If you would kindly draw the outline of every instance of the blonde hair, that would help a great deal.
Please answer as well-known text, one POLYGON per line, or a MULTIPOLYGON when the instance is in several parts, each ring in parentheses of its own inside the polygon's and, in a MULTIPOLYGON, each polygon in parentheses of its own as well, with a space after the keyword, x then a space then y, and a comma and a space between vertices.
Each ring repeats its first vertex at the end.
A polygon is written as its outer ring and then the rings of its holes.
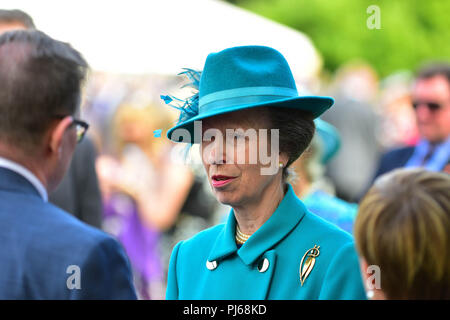
POLYGON ((149 103, 143 104, 136 104, 124 102, 117 109, 114 115, 112 123, 112 136, 115 142, 115 147, 120 154, 124 146, 128 142, 123 140, 120 134, 120 130, 124 123, 134 123, 136 127, 146 128, 147 132, 146 136, 141 137, 145 143, 155 143, 154 139, 152 139, 154 130, 160 129, 165 131, 172 125, 172 120, 166 109, 158 105, 154 105, 149 103))
POLYGON ((450 299, 450 175, 443 173, 431 172, 420 169, 399 169, 378 178, 361 202, 355 224, 354 232, 357 248, 359 252, 369 265, 379 265, 381 272, 381 288, 387 299, 450 299))

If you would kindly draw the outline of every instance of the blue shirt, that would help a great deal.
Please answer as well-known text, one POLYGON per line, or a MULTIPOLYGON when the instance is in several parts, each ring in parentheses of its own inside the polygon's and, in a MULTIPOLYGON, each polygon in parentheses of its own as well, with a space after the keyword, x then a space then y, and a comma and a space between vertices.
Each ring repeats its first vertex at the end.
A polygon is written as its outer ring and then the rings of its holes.
POLYGON ((404 167, 409 168, 422 166, 426 169, 432 171, 441 171, 450 160, 450 135, 445 141, 435 146, 429 159, 424 163, 425 158, 432 147, 431 143, 426 140, 421 140, 415 148, 413 154, 404 167))

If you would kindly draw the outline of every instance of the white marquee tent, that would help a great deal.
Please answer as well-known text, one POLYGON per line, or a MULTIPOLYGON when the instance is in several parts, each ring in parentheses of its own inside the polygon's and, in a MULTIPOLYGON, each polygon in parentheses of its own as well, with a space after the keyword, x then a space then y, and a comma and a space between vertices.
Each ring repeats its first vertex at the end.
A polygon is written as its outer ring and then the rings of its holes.
POLYGON ((131 0, 124 1, 109 0, 1 0, 0 5, 1 9, 21 9, 32 16, 38 28, 55 38, 70 43, 77 49, 82 52, 92 67, 97 70, 115 73, 140 74, 176 74, 184 67, 201 69, 208 53, 218 51, 231 46, 252 44, 273 46, 285 55, 297 79, 306 79, 316 74, 321 66, 321 60, 311 41, 302 33, 222 1, 214 0, 131 0))

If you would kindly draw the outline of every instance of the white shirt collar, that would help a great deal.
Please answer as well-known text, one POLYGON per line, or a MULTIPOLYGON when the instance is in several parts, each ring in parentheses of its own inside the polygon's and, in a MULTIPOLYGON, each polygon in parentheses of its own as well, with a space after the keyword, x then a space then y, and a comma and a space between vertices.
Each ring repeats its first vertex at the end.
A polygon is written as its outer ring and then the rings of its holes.
POLYGON ((41 182, 33 173, 23 166, 15 162, 5 158, 1 157, 0 158, 0 167, 6 168, 19 174, 29 181, 35 188, 38 192, 44 201, 45 202, 49 201, 48 200, 48 196, 47 192, 45 188, 41 182))

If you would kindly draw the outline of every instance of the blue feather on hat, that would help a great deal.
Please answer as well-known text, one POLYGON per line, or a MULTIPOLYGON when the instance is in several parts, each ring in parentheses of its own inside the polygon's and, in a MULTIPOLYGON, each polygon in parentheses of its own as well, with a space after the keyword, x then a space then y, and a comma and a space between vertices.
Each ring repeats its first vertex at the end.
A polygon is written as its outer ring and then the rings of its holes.
POLYGON ((201 72, 191 69, 187 68, 183 68, 184 71, 177 75, 183 75, 187 77, 189 81, 188 83, 182 86, 181 88, 190 87, 196 90, 195 94, 183 100, 169 95, 160 95, 161 99, 168 105, 180 111, 180 115, 177 124, 184 122, 199 114, 199 87, 201 72))

